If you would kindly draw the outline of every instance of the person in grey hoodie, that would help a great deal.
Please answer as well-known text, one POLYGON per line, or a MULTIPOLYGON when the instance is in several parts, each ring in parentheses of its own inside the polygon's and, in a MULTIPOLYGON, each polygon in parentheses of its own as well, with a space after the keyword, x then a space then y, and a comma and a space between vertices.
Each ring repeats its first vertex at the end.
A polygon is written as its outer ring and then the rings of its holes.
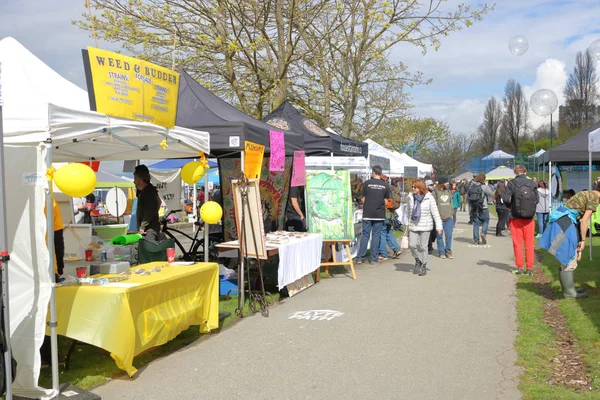
POLYGON ((536 213, 538 224, 539 231, 535 238, 540 238, 544 232, 548 222, 551 205, 550 192, 547 187, 546 182, 542 180, 543 181, 539 181, 537 190, 539 197, 539 201, 536 207, 536 213))
POLYGON ((481 188, 481 209, 477 210, 473 212, 473 236, 474 244, 487 244, 487 240, 486 238, 490 217, 488 205, 494 203, 493 193, 486 183, 486 174, 479 174, 474 179, 471 185, 474 188, 470 188, 469 194, 473 193, 477 190, 473 189, 479 187, 481 188))
POLYGON ((443 235, 437 235, 437 242, 439 257, 442 259, 452 259, 453 257, 451 249, 454 224, 452 194, 449 189, 448 178, 444 176, 439 178, 437 189, 433 193, 439 212, 442 223, 443 235), (445 244, 444 241, 444 235, 445 237, 445 244))

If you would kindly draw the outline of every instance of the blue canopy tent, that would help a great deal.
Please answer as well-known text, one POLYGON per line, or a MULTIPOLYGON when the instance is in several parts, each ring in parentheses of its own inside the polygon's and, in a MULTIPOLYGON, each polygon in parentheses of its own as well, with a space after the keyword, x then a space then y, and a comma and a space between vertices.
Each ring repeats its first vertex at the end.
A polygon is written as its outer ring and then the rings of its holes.
MULTIPOLYGON (((164 170, 181 168, 188 163, 194 161, 193 157, 188 159, 167 159, 148 166, 148 168, 155 169, 166 169, 164 170)), ((210 160, 208 162, 210 169, 218 166, 217 162, 210 160)), ((195 160, 198 161, 198 159, 195 160)), ((210 181, 210 176, 209 179, 210 181)))

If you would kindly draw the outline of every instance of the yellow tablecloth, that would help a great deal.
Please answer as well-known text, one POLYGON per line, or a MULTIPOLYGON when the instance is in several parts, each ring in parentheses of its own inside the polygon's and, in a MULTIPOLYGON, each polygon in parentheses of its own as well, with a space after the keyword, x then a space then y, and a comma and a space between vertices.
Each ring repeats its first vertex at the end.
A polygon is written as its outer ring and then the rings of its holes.
MULTIPOLYGON (((219 287, 218 265, 214 263, 199 263, 189 266, 166 266, 162 271, 143 276, 133 274, 129 280, 113 283, 103 286, 76 286, 58 287, 56 292, 58 323, 58 334, 105 349, 110 352, 118 367, 124 370, 132 377, 137 370, 132 365, 135 356, 148 349, 164 344, 192 325, 200 325, 200 332, 206 332, 218 327, 219 287)), ((158 262, 133 267, 133 269, 143 268, 148 270, 166 263, 158 262)))

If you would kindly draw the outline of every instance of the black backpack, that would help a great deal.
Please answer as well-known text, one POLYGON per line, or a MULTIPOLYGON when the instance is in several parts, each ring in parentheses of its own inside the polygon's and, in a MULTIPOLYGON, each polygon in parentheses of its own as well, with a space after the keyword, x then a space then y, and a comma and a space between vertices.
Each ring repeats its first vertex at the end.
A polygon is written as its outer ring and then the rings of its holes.
POLYGON ((472 184, 468 187, 467 196, 467 200, 471 208, 471 212, 475 215, 479 215, 483 211, 484 203, 484 194, 481 186, 474 183, 470 183, 472 184))
POLYGON ((460 194, 463 195, 467 194, 467 188, 468 184, 462 183, 461 182, 458 188, 460 194))
POLYGON ((537 202, 535 190, 536 191, 533 181, 528 180, 518 181, 515 179, 513 182, 512 205, 512 213, 515 218, 532 219, 535 215, 537 202))

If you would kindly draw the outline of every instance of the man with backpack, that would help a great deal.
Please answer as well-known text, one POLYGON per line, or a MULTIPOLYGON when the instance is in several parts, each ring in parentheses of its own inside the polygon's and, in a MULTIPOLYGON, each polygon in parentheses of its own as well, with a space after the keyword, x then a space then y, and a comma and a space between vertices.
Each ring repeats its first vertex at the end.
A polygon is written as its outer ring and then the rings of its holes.
MULTIPOLYGON (((396 258, 402 253, 399 244, 398 244, 393 231, 393 222, 396 218, 395 211, 400 207, 402 198, 400 189, 396 186, 391 186, 390 191, 391 199, 386 199, 386 214, 384 224, 381 230, 381 234, 379 252, 379 260, 384 261, 388 259, 387 245, 393 250, 392 258, 396 258)), ((384 175, 382 175, 382 179, 389 184, 388 178, 384 175)))
POLYGON ((467 195, 467 201, 469 202, 470 218, 473 224, 473 244, 477 245, 480 244, 486 245, 487 243, 486 237, 490 218, 488 204, 494 200, 492 200, 493 194, 490 188, 485 184, 486 178, 485 174, 479 174, 474 178, 469 187, 467 195))
POLYGON ((460 194, 462 202, 461 203, 460 211, 464 212, 466 209, 467 199, 467 195, 469 184, 467 180, 468 179, 463 178, 461 182, 460 182, 458 186, 458 190, 460 194))
POLYGON ((509 181, 503 199, 504 202, 511 211, 512 218, 509 222, 513 245, 516 267, 516 274, 523 274, 523 260, 522 247, 525 246, 527 274, 532 276, 532 270, 534 262, 534 244, 535 226, 534 217, 536 213, 536 207, 539 200, 536 184, 526 176, 526 168, 521 165, 517 165, 514 169, 516 176, 513 180, 509 181))

